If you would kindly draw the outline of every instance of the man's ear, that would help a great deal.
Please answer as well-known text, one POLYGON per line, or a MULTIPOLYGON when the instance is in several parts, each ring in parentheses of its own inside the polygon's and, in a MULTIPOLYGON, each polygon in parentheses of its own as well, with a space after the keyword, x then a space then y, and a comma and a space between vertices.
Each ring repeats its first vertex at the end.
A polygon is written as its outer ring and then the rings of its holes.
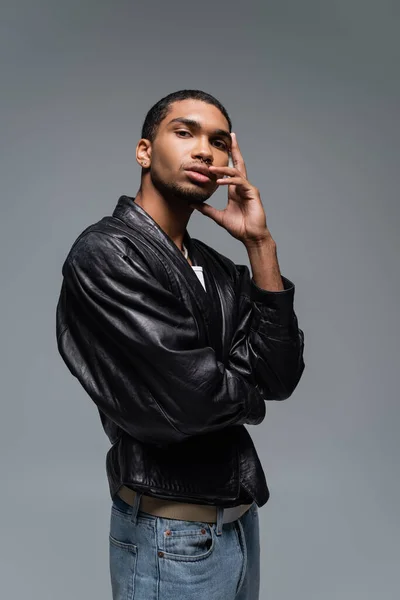
POLYGON ((139 165, 144 168, 149 168, 151 163, 151 142, 148 140, 143 138, 139 140, 136 149, 136 159, 139 165))

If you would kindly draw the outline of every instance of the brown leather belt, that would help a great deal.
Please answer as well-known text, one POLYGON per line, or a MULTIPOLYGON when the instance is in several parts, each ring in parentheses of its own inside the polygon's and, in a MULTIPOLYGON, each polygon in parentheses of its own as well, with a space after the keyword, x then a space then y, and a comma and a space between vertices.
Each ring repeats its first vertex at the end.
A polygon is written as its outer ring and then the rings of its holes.
MULTIPOLYGON (((149 496, 142 494, 139 509, 154 516, 173 519, 213 523, 217 522, 217 506, 184 503, 171 500, 166 500, 149 496)), ((253 504, 243 504, 233 508, 225 508, 224 511, 223 523, 229 523, 241 517, 253 504)), ((132 507, 137 492, 123 485, 118 492, 119 497, 132 507)))

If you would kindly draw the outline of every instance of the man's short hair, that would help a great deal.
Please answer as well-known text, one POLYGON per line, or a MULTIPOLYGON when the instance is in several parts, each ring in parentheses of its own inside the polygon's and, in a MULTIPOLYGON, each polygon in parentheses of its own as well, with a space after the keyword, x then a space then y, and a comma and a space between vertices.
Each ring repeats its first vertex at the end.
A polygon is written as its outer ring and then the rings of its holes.
POLYGON ((174 92, 166 96, 160 100, 148 111, 142 128, 141 137, 150 141, 153 142, 156 136, 160 123, 167 115, 171 106, 174 102, 190 99, 199 100, 212 105, 218 108, 226 119, 229 125, 229 131, 232 132, 232 125, 231 120, 225 108, 216 98, 209 94, 200 90, 179 90, 181 91, 174 92))

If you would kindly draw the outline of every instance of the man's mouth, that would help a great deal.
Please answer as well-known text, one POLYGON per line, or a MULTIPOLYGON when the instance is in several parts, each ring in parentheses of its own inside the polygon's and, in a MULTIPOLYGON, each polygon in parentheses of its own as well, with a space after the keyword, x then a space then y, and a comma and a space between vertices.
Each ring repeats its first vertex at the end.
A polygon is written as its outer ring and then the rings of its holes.
POLYGON ((204 174, 197 171, 191 170, 185 170, 189 177, 193 180, 204 183, 212 181, 210 177, 204 174))

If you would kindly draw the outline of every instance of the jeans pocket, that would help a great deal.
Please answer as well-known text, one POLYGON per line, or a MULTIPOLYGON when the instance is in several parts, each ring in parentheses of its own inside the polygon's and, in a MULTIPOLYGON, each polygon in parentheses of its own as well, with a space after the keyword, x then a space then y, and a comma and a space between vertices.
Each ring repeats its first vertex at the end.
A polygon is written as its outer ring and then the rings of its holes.
POLYGON ((112 593, 113 600, 133 600, 135 588, 135 580, 137 560, 137 546, 133 544, 122 542, 109 535, 109 555, 112 593))
POLYGON ((164 558, 178 561, 189 562, 200 561, 206 559, 213 553, 215 546, 215 535, 214 527, 208 523, 204 523, 184 521, 180 521, 180 527, 166 529, 163 533, 163 548, 164 558))

